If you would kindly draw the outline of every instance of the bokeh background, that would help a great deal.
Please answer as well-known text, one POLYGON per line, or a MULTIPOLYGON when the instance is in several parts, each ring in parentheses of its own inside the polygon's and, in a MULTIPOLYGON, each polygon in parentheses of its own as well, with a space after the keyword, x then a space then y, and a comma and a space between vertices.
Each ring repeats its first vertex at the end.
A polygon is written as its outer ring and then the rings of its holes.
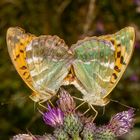
MULTIPOLYGON (((43 134, 46 132, 50 131, 50 129, 46 127, 42 120, 41 116, 38 112, 34 103, 27 97, 30 95, 31 91, 24 83, 17 73, 14 67, 11 62, 10 58, 7 51, 7 47, 5 38, 7 29, 12 26, 18 26, 23 28, 27 31, 37 35, 46 34, 57 35, 64 39, 69 46, 77 41, 77 40, 86 36, 100 36, 98 35, 113 33, 117 31, 126 26, 133 26, 136 31, 136 35, 135 50, 133 56, 129 65, 125 73, 115 89, 113 91, 111 94, 111 98, 119 102, 132 107, 136 108, 136 122, 133 131, 124 137, 119 139, 124 140, 140 140, 140 69, 140 0, 71 0, 40 0, 42 1, 34 0, 1 0, 0 3, 0 140, 7 140, 12 136, 19 133, 25 133, 30 132, 33 134, 43 134)), ((104 115, 100 114, 96 120, 96 123, 101 124, 109 120, 112 115, 118 112, 124 110, 129 109, 117 103, 111 102, 105 109, 104 115)), ((73 88, 73 92, 79 92, 71 86, 66 88, 73 88)))

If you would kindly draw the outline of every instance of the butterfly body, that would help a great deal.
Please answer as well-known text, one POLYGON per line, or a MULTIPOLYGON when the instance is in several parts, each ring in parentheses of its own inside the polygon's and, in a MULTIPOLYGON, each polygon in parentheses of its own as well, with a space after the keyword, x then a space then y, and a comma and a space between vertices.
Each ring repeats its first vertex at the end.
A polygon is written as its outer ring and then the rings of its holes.
POLYGON ((36 94, 32 95, 31 98, 35 101, 44 101, 49 99, 56 94, 59 89, 62 85, 67 85, 72 84, 79 90, 80 90, 83 96, 81 100, 85 101, 90 105, 104 106, 109 102, 106 97, 113 89, 116 85, 120 79, 126 68, 132 55, 135 37, 135 33, 133 27, 127 27, 114 34, 97 37, 88 37, 83 40, 79 41, 75 44, 68 48, 64 41, 57 36, 49 36, 51 35, 37 37, 33 35, 27 34, 22 30, 18 28, 10 28, 7 33, 7 42, 10 55, 13 62, 17 70, 24 81, 28 84, 30 88, 34 90, 36 94), (24 76, 28 76, 28 78, 24 76))

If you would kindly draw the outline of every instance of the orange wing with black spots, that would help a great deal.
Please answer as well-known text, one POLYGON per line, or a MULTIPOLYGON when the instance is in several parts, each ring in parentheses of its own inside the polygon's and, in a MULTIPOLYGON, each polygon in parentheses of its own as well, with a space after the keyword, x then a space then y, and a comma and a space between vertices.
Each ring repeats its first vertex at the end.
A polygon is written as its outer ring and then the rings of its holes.
POLYGON ((13 63, 15 67, 19 74, 28 86, 34 91, 35 91, 32 84, 32 81, 28 68, 27 69, 26 56, 25 49, 27 45, 34 37, 35 39, 35 36, 31 34, 26 34, 24 30, 20 28, 16 27, 17 28, 9 28, 7 32, 7 40, 8 50, 13 63))
POLYGON ((69 71, 70 67, 71 54, 68 53, 68 47, 63 40, 58 37, 59 36, 53 36, 47 35, 37 37, 31 34, 26 33, 23 29, 16 27, 12 27, 14 28, 9 28, 7 32, 7 44, 9 53, 12 61, 17 71, 24 81, 34 92, 30 97, 32 100, 36 102, 49 100, 52 96, 56 95, 56 94, 60 87, 63 83, 63 80, 67 75, 69 71))
POLYGON ((111 77, 110 82, 110 84, 108 88, 108 94, 106 96, 109 94, 116 85, 120 79, 126 68, 129 62, 133 52, 134 48, 135 32, 133 27, 127 27, 123 29, 115 34, 105 36, 101 36, 100 38, 110 41, 114 47, 115 51, 115 61, 114 70, 111 77))

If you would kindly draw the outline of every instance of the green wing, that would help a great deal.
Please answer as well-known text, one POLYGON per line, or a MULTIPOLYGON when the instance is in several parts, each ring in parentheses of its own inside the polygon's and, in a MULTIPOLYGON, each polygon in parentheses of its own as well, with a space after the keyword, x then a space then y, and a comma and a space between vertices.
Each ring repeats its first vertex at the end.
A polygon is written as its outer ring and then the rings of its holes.
POLYGON ((32 40, 30 44, 27 46, 26 51, 26 59, 28 67, 29 68, 31 77, 32 77, 33 83, 34 88, 40 93, 45 94, 50 94, 50 96, 56 94, 57 91, 62 84, 64 79, 68 73, 69 67, 70 66, 69 62, 70 56, 68 53, 68 48, 64 41, 58 37, 56 36, 41 36, 32 40))
MULTIPOLYGON (((72 46, 72 50, 74 54, 74 60, 73 65, 75 74, 78 80, 79 81, 75 84, 84 95, 85 97, 90 98, 92 99, 90 100, 100 100, 104 98, 110 93, 117 83, 122 75, 129 61, 132 54, 135 36, 134 29, 130 27, 127 27, 116 33, 116 34, 98 37, 91 37, 87 38, 84 40, 80 41, 72 46)), ((86 99, 89 100, 91 99, 86 99)))
POLYGON ((132 56, 133 50, 134 52, 135 35, 135 31, 133 27, 126 27, 124 28, 118 32, 114 34, 110 35, 102 36, 98 38, 100 38, 110 41, 113 45, 115 49, 115 63, 114 70, 111 77, 109 86, 108 87, 108 92, 106 96, 109 94, 119 81, 128 65, 130 60, 132 56))

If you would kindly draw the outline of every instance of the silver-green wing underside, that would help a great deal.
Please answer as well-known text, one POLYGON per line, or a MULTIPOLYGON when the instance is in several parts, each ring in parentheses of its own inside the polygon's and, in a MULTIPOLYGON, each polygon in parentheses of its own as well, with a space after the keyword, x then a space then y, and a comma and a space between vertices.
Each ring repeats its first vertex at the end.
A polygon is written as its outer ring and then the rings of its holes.
POLYGON ((74 60, 73 65, 75 74, 78 80, 77 81, 75 85, 83 94, 83 100, 87 101, 90 104, 97 105, 101 106, 106 104, 102 101, 112 90, 115 86, 121 77, 131 57, 133 50, 135 36, 134 29, 131 27, 127 27, 116 33, 116 34, 98 37, 90 37, 78 42, 78 43, 74 44, 71 49, 74 55, 74 60))
POLYGON ((69 68, 70 66, 69 62, 70 60, 70 56, 68 53, 68 48, 64 41, 58 37, 56 36, 41 36, 32 40, 30 44, 27 46, 26 51, 27 56, 26 59, 29 70, 33 81, 33 85, 36 90, 40 93, 46 95, 48 95, 48 98, 50 98, 50 96, 55 95, 58 90, 62 84, 64 79, 68 73, 69 68))

